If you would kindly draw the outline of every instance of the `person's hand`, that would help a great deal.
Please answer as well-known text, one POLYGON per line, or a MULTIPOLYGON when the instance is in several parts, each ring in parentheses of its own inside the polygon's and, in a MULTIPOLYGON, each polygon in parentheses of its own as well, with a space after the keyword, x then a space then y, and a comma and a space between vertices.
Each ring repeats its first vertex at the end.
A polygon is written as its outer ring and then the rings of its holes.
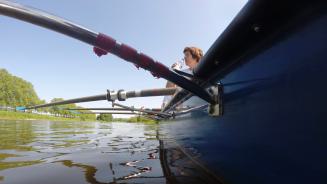
POLYGON ((180 70, 182 67, 181 63, 178 61, 174 63, 171 67, 173 69, 180 70))

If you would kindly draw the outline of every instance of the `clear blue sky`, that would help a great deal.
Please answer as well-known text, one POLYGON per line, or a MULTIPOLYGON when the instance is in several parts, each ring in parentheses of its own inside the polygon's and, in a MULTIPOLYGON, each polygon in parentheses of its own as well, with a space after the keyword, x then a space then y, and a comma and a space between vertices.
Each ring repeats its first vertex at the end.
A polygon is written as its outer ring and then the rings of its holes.
MULTIPOLYGON (((17 0, 16 2, 43 10, 67 19, 97 32, 103 32, 123 43, 128 44, 168 66, 183 57, 182 49, 186 46, 196 46, 201 48, 206 52, 211 45, 245 4, 247 0, 182 0, 172 1, 160 0, 156 1, 148 0, 63 0, 48 1, 32 0, 17 0)), ((133 65, 111 55, 98 58, 92 51, 92 47, 86 44, 57 33, 26 23, 6 17, 0 15, 0 37, 1 41, 0 48, 0 68, 4 68, 14 75, 21 77, 31 82, 40 98, 48 101, 55 97, 61 97, 66 99, 105 93, 106 89, 116 90, 121 89, 131 90, 163 87, 166 80, 153 78, 151 74, 141 69, 137 70, 133 65)), ((159 107, 162 100, 161 96, 154 98, 131 99, 123 103, 129 105, 152 107, 159 107)), ((107 101, 78 104, 87 107, 101 107, 108 106, 107 101)))

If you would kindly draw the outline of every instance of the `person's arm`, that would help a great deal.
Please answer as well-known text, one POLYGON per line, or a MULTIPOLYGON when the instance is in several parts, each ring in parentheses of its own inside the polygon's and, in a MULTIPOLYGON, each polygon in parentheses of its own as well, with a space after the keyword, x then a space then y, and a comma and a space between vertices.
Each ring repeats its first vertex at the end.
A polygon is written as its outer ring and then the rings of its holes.
MULTIPOLYGON (((179 61, 178 61, 172 65, 171 68, 174 69, 180 70, 182 66, 181 65, 179 61)), ((169 81, 167 81, 166 85, 166 89, 167 88, 177 87, 177 85, 169 81)))
POLYGON ((175 84, 169 81, 167 81, 166 86, 166 88, 170 88, 177 87, 175 84))

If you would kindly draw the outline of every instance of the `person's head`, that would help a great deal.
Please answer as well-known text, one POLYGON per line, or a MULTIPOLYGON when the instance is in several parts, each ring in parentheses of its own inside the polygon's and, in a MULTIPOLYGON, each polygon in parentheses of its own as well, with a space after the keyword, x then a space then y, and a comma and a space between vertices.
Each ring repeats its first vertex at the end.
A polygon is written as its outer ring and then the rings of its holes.
POLYGON ((185 64, 191 69, 194 69, 199 62, 203 55, 203 54, 202 50, 196 47, 185 47, 183 51, 184 55, 185 64))

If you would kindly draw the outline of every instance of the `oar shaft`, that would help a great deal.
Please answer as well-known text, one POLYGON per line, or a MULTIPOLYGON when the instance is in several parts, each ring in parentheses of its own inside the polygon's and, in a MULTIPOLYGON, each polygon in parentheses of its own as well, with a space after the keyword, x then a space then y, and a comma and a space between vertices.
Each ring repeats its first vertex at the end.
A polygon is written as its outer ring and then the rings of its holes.
POLYGON ((27 22, 55 31, 74 38, 89 44, 94 45, 97 37, 98 33, 94 32, 83 27, 68 21, 62 18, 46 13, 42 11, 26 7, 19 4, 7 1, 0 0, 0 14, 21 20, 27 22))
POLYGON ((11 17, 50 29, 82 41, 94 46, 95 46, 94 50, 98 55, 102 55, 108 52, 113 54, 146 70, 150 71, 153 75, 164 78, 169 81, 170 81, 210 103, 216 103, 212 97, 206 90, 195 83, 177 74, 161 63, 125 44, 121 44, 114 39, 106 35, 99 33, 97 33, 63 19, 35 9, 28 8, 18 4, 2 0, 0 0, 0 14, 2 14, 11 17), (95 50, 100 49, 100 52, 95 50))
POLYGON ((107 99, 107 95, 105 93, 104 95, 100 95, 85 97, 72 99, 66 100, 55 102, 45 104, 41 105, 32 106, 25 108, 28 109, 34 109, 38 108, 54 106, 59 105, 71 104, 75 103, 88 102, 94 101, 105 100, 107 99))
POLYGON ((138 114, 134 112, 87 112, 85 113, 80 113, 83 114, 138 114))
POLYGON ((116 100, 125 100, 126 98, 141 97, 159 96, 168 95, 173 95, 176 90, 176 88, 164 88, 160 89, 150 89, 138 91, 128 91, 126 92, 122 90, 117 92, 113 91, 108 91, 108 93, 99 95, 84 97, 66 100, 39 105, 27 107, 26 109, 33 109, 58 105, 62 105, 69 104, 87 102, 105 100, 113 101, 116 100))
POLYGON ((131 111, 136 111, 145 113, 149 114, 158 115, 166 116, 170 116, 170 114, 162 112, 157 112, 143 109, 139 109, 137 108, 131 107, 116 103, 113 103, 113 105, 127 109, 129 109, 131 111))
POLYGON ((87 110, 106 110, 121 111, 129 111, 128 109, 120 108, 67 108, 63 110, 76 110, 80 111, 87 110))
POLYGON ((108 91, 108 100, 111 101, 120 100, 118 101, 123 101, 129 98, 143 97, 147 97, 162 96, 173 95, 177 90, 177 88, 159 88, 155 89, 149 89, 137 91, 130 91, 118 90, 117 92, 115 91, 108 91))
POLYGON ((176 92, 177 88, 161 88, 159 89, 152 89, 136 91, 130 91, 126 92, 127 99, 128 98, 141 97, 158 96, 165 96, 172 95, 176 92))
MULTIPOLYGON (((105 110, 120 111, 130 111, 129 109, 121 108, 67 108, 63 110, 77 110, 81 111, 86 110, 105 110)), ((159 111, 162 109, 158 108, 153 108, 149 109, 147 108, 145 110, 155 111, 159 111)))

